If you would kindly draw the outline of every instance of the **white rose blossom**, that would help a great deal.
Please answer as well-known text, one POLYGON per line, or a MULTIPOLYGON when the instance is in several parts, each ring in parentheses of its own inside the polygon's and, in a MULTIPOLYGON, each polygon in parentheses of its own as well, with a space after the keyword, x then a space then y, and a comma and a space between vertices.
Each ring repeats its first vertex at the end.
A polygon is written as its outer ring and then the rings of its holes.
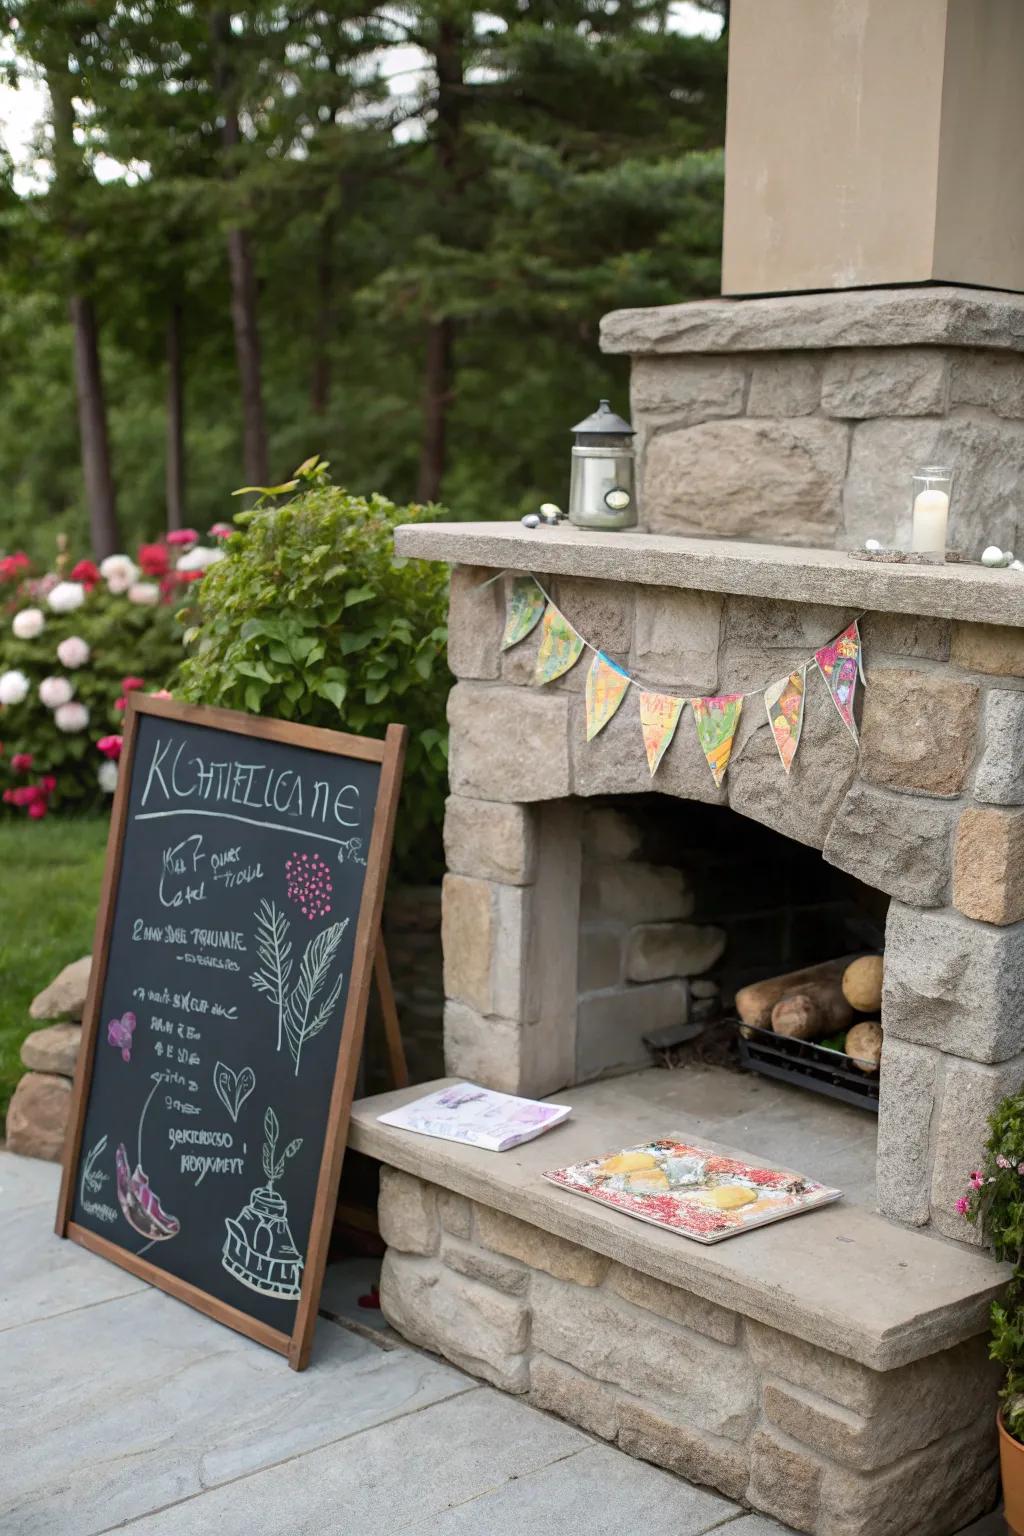
POLYGON ((15 615, 11 625, 12 631, 16 638, 23 640, 31 640, 37 638, 42 632, 45 626, 45 616, 40 608, 30 607, 22 610, 15 615))
POLYGON ((79 636, 68 636, 57 645, 57 656, 62 665, 73 670, 85 665, 90 659, 91 652, 88 643, 79 636))
POLYGON ((127 595, 130 602, 137 605, 148 606, 157 604, 160 599, 160 589, 156 584, 147 582, 135 582, 128 588, 127 595))
POLYGON ((117 762, 108 760, 100 765, 97 775, 99 786, 104 793, 111 794, 116 790, 119 770, 117 762))
POLYGON ((74 687, 68 679, 58 676, 48 676, 39 685, 39 696, 41 701, 48 709, 55 710, 69 703, 74 696, 74 687))
POLYGON ((26 697, 30 688, 29 680, 21 671, 11 669, 0 674, 0 705, 6 706, 20 704, 26 697))
POLYGON ((73 612, 79 608, 85 600, 86 592, 83 584, 76 582, 66 582, 62 581, 52 588, 47 596, 47 603, 53 612, 61 614, 73 612))
POLYGON ((54 720, 59 730, 67 734, 72 734, 85 730, 89 722, 89 712, 86 706, 77 701, 62 703, 54 712, 54 720))
POLYGON ((225 558, 225 554, 222 549, 196 545, 179 558, 176 564, 176 570, 184 572, 190 572, 205 569, 225 558))
POLYGON ((112 594, 119 595, 127 593, 130 587, 138 580, 140 573, 139 567, 128 557, 122 554, 114 554, 105 558, 100 564, 100 572, 112 594))

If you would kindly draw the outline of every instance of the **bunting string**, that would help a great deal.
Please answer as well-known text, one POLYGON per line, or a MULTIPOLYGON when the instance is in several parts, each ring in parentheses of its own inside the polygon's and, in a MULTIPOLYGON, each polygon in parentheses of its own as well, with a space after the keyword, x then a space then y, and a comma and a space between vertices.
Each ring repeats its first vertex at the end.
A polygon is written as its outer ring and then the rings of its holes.
POLYGON ((809 670, 815 669, 826 685, 835 708, 855 743, 859 742, 853 704, 858 680, 865 685, 859 615, 840 633, 794 667, 787 676, 746 691, 702 697, 677 696, 649 688, 636 675, 610 657, 574 626, 533 574, 515 576, 507 596, 502 650, 516 646, 541 624, 541 637, 535 665, 535 681, 542 686, 568 673, 586 649, 593 653, 586 684, 586 740, 593 740, 613 718, 631 686, 638 687, 642 738, 652 778, 671 744, 685 706, 690 704, 700 745, 717 786, 725 779, 745 699, 761 697, 784 771, 789 776, 800 744, 809 670))

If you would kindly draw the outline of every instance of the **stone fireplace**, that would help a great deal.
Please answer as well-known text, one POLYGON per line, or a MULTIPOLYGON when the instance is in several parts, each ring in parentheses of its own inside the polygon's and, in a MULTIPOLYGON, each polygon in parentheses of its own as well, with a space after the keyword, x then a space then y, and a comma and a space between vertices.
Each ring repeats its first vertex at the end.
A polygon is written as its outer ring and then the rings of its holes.
POLYGON ((379 1127, 374 1116, 393 1094, 356 1106, 352 1144, 386 1163, 380 1218, 389 1250, 381 1292, 386 1313, 407 1336, 648 1458, 820 1536, 946 1534, 989 1506, 994 1495, 991 1377, 983 1336, 989 1301, 1005 1278, 954 1209, 997 1101, 1024 1081, 1024 595, 1015 572, 866 564, 839 551, 791 549, 642 533, 601 535, 493 524, 425 526, 398 532, 400 554, 452 562, 450 788, 444 906, 446 1071, 507 1091, 566 1099, 574 1115, 548 1137, 500 1157, 379 1127), (643 1036, 686 1015, 712 978, 724 995, 750 977, 882 942, 886 951, 879 1117, 692 1059, 670 1072, 654 1068, 643 1036), (543 690, 531 683, 537 636, 502 654, 503 571, 534 571, 573 625, 650 685, 681 695, 755 689, 784 674, 860 615, 867 679, 857 748, 819 679, 810 678, 800 752, 787 780, 757 698, 747 701, 725 784, 716 788, 687 717, 652 782, 632 694, 593 743, 584 734, 585 661, 543 690), (706 1250, 564 1193, 538 1178, 543 1169, 658 1134, 681 1133, 840 1183, 847 1198, 827 1209, 706 1250))

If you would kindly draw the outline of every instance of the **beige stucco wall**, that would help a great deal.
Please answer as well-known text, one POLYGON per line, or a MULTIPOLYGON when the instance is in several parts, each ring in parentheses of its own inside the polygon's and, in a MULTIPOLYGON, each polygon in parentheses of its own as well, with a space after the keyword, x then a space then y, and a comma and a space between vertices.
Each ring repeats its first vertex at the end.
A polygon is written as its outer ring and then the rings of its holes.
POLYGON ((1012 162, 1024 132, 1024 94, 1018 88, 1019 61, 1024 57, 1024 6, 1012 0, 734 0, 731 25, 722 292, 736 295, 946 280, 1024 290, 1024 208, 1012 162))

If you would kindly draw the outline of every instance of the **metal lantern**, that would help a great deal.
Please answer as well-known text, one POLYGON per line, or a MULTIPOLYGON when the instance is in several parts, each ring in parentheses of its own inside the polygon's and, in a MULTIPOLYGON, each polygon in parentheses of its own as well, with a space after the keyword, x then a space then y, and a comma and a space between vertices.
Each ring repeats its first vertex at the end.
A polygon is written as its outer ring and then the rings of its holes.
POLYGON ((633 439, 634 429, 611 409, 608 400, 601 400, 597 411, 574 426, 569 508, 569 520, 579 527, 602 530, 612 530, 633 527, 637 524, 633 439))

